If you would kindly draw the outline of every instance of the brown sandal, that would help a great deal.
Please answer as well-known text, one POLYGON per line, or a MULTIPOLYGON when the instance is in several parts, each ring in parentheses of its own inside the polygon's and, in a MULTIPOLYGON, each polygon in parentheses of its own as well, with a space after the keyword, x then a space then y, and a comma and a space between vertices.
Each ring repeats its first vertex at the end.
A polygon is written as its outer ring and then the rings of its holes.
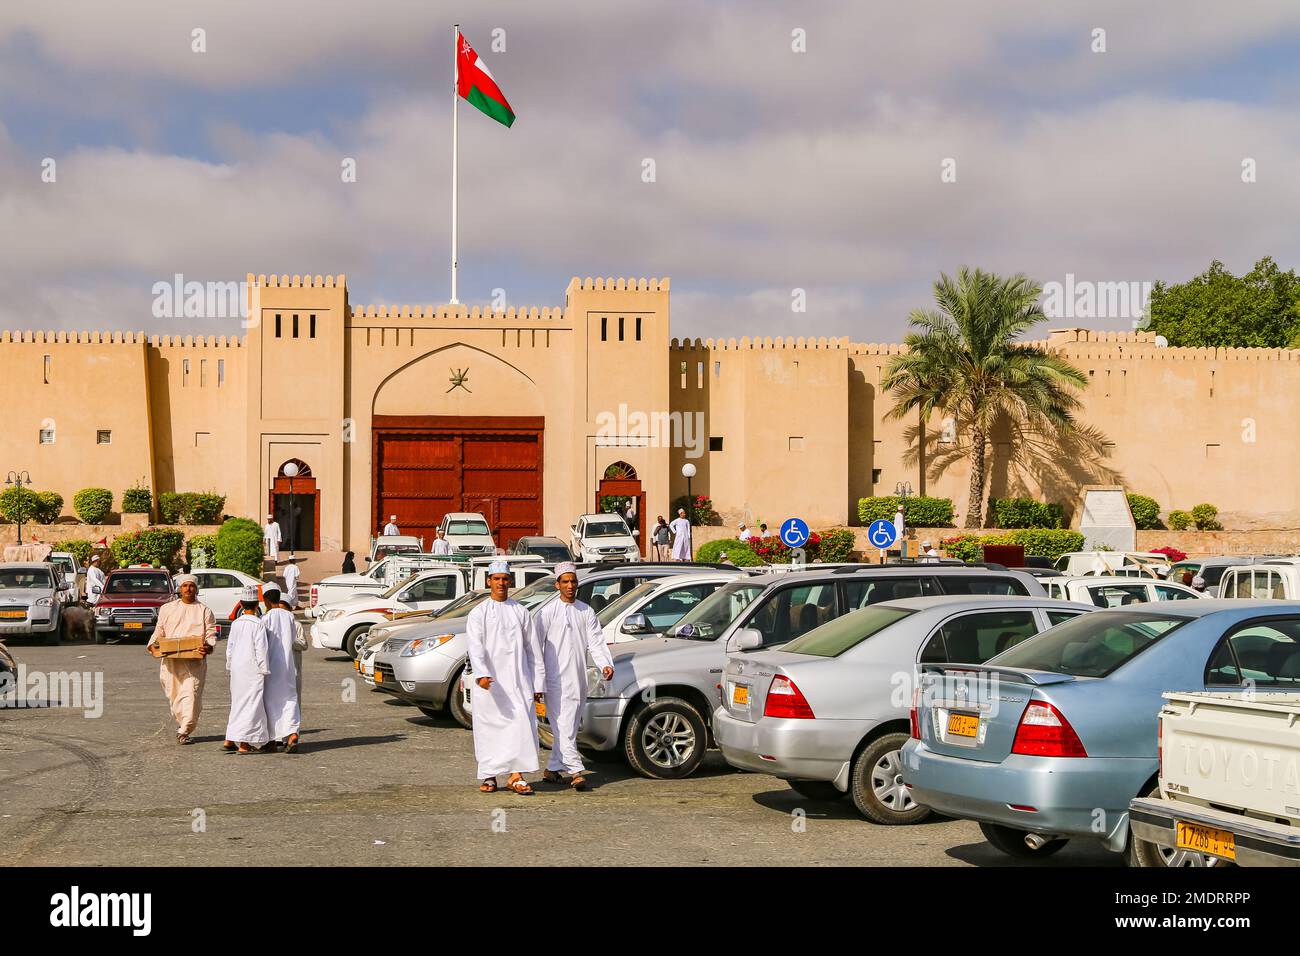
POLYGON ((573 790, 580 791, 587 791, 587 783, 585 778, 581 775, 574 775, 570 781, 570 786, 573 790))
POLYGON ((482 781, 479 788, 479 792, 484 793, 495 793, 498 789, 497 781, 493 778, 489 778, 482 781))
POLYGON ((507 783, 507 788, 513 792, 520 795, 531 795, 535 792, 526 781, 521 778, 507 783))
POLYGON ((542 780, 547 783, 564 783, 564 776, 559 772, 547 770, 543 773, 542 780))

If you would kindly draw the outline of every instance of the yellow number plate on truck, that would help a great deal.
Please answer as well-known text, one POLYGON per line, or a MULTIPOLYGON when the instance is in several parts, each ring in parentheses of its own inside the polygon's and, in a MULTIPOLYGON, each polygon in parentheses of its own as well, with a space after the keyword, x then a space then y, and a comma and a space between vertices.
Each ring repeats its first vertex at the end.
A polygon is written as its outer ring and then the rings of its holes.
POLYGON ((124 622, 123 626, 125 630, 126 629, 142 629, 143 625, 141 622, 124 622))
POLYGON ((1196 824, 1179 821, 1176 825, 1176 840, 1178 849, 1186 849, 1209 854, 1229 860, 1235 860, 1235 835, 1231 832, 1196 824))
POLYGON ((947 735, 971 738, 975 738, 978 734, 979 719, 976 715, 952 713, 948 717, 947 735))
POLYGON ((747 686, 739 685, 733 685, 733 703, 737 705, 746 706, 749 704, 749 696, 748 698, 749 689, 747 686))

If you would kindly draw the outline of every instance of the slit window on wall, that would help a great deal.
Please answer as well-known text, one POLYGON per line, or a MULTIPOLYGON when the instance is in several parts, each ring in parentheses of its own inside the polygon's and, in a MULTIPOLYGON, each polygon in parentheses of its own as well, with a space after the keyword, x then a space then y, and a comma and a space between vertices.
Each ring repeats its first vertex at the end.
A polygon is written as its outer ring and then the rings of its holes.
POLYGON ((309 337, 313 339, 316 337, 316 314, 309 314, 309 337))
POLYGON ((720 361, 715 361, 713 364, 713 372, 715 379, 720 378, 720 371, 721 365, 720 361))
POLYGON ((217 386, 220 387, 224 384, 225 372, 224 359, 217 359, 217 386))
POLYGON ((188 378, 190 370, 190 360, 187 358, 182 360, 182 383, 183 387, 188 385, 188 378))
POLYGON ((680 388, 684 390, 687 386, 687 363, 683 360, 680 364, 680 388))
POLYGON ((206 387, 207 371, 208 359, 200 359, 200 387, 206 387))
POLYGON ((635 341, 641 341, 642 337, 642 317, 639 316, 635 318, 635 341))
POLYGON ((45 384, 49 384, 51 380, 52 362, 52 356, 46 353, 43 357, 43 378, 45 384))
POLYGON ((625 318, 621 315, 618 319, 618 341, 624 341, 624 336, 625 318))
POLYGON ((292 314, 292 337, 296 339, 299 337, 299 318, 298 314, 292 314))
POLYGON ((608 317, 602 317, 600 321, 601 323, 601 331, 600 338, 602 342, 607 341, 608 321, 608 317))
POLYGON ((275 316, 275 330, 274 334, 276 338, 280 338, 282 335, 282 315, 278 313, 275 316))
POLYGON ((704 388, 704 362, 697 362, 697 388, 704 388))

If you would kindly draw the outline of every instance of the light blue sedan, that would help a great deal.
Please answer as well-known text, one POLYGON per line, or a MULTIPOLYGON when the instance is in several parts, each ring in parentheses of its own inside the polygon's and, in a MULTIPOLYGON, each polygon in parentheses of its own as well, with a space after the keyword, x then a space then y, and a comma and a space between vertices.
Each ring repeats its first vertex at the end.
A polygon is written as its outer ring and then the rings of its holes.
POLYGON ((912 711, 912 737, 902 749, 903 778, 916 801, 941 813, 978 822, 988 841, 1007 854, 1026 857, 1051 855, 1073 838, 1096 839, 1112 851, 1160 855, 1164 860, 1133 860, 1149 864, 1195 865, 1212 861, 1199 855, 1173 854, 1149 843, 1129 840, 1128 801, 1155 794, 1158 771, 1157 720, 1164 691, 1300 688, 1300 639, 1300 602, 1200 600, 1099 611, 1062 624, 1029 639, 982 665, 925 665, 912 711))

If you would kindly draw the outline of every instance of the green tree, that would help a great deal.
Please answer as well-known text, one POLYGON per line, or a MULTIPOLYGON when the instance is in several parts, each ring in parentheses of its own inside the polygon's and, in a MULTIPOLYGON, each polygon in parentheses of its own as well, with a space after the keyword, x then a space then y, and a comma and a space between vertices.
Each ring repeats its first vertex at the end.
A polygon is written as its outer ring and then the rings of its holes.
POLYGON ((933 285, 937 310, 916 309, 908 321, 913 330, 904 339, 907 351, 891 359, 881 385, 897 399, 888 415, 896 419, 927 417, 936 409, 952 415, 970 434, 970 476, 965 528, 982 527, 988 439, 995 422, 1007 415, 1047 434, 1066 434, 1075 428, 1074 414, 1080 403, 1074 391, 1087 386, 1085 374, 1054 353, 1015 340, 1044 317, 1038 301, 1042 288, 1021 274, 1006 278, 963 266, 954 279, 945 274, 933 285))
POLYGON ((1218 260, 1213 261, 1205 272, 1183 283, 1168 285, 1156 282, 1150 296, 1147 330, 1165 336, 1172 346, 1203 347, 1294 347, 1300 344, 1300 281, 1293 269, 1283 272, 1270 256, 1258 260, 1251 271, 1240 277, 1235 276, 1218 260))

